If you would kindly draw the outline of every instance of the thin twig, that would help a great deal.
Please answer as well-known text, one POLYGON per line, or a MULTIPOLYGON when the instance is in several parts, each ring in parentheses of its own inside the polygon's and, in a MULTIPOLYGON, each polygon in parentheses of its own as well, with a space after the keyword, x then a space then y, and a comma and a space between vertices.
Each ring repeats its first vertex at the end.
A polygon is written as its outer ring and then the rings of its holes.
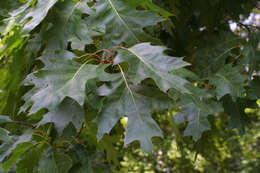
POLYGON ((114 46, 111 50, 112 53, 115 49, 119 48, 123 49, 127 49, 127 48, 120 45, 118 46, 114 46))
POLYGON ((92 58, 87 60, 83 63, 86 64, 92 61, 99 61, 96 59, 92 58))
MULTIPOLYGON (((111 51, 107 49, 101 49, 99 50, 95 51, 97 52, 91 53, 86 53, 80 56, 79 58, 81 58, 87 56, 96 56, 97 55, 98 56, 97 54, 101 52, 106 52, 110 54, 111 55, 112 55, 112 51, 111 51)), ((99 57, 100 57, 101 56, 99 56, 99 57)))

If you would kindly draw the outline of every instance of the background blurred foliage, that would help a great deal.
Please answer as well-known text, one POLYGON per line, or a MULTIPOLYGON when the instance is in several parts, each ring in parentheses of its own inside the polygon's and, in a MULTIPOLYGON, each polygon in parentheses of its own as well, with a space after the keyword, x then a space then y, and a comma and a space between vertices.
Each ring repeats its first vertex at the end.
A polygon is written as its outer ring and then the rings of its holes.
MULTIPOLYGON (((178 145, 175 133, 173 133, 174 124, 168 123, 173 121, 169 112, 156 115, 157 118, 164 132, 165 139, 162 141, 157 141, 157 146, 152 155, 148 155, 147 153, 143 153, 139 148, 133 145, 127 149, 121 150, 119 152, 123 151, 123 161, 120 161, 120 168, 114 168, 115 172, 132 173, 136 173, 140 172, 149 173, 164 172, 169 173, 173 172, 180 173, 212 173, 219 172, 228 173, 232 172, 235 173, 239 172, 244 173, 258 173, 260 169, 259 165, 260 161, 260 119, 259 115, 249 114, 257 121, 251 124, 245 129, 245 133, 241 136, 237 130, 230 130, 227 128, 228 118, 222 114, 211 116, 210 119, 212 130, 204 133, 201 140, 196 143, 186 137, 179 141, 179 145, 178 145)), ((252 113, 260 110, 260 104, 258 108, 250 111, 252 113)), ((182 125, 178 127, 183 130, 182 125)), ((125 121, 121 121, 123 125, 125 121)))

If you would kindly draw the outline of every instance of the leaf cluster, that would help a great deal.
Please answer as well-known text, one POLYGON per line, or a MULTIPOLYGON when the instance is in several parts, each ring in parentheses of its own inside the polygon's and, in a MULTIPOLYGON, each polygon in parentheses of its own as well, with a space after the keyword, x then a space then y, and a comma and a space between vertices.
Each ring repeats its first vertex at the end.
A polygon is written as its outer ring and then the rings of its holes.
POLYGON ((0 142, 0 172, 53 172, 57 173, 76 172, 109 172, 108 164, 118 165, 118 159, 122 158, 119 152, 122 148, 137 142, 143 151, 151 153, 158 137, 163 138, 163 132, 157 116, 159 111, 179 112, 169 119, 178 144, 183 145, 183 138, 191 139, 198 143, 206 138, 203 132, 212 130, 208 117, 220 115, 228 116, 230 129, 236 128, 242 133, 247 125, 255 121, 255 117, 244 113, 244 108, 256 106, 255 102, 259 97, 259 36, 257 27, 239 29, 247 33, 246 38, 229 30, 229 20, 240 22, 239 15, 247 16, 256 5, 258 1, 233 0, 229 1, 219 0, 210 1, 198 0, 189 1, 169 0, 158 1, 146 0, 141 2, 136 0, 60 0, 31 0, 16 2, 8 0, 0 8, 0 84, 0 142), (125 118, 125 129, 119 122, 125 118))

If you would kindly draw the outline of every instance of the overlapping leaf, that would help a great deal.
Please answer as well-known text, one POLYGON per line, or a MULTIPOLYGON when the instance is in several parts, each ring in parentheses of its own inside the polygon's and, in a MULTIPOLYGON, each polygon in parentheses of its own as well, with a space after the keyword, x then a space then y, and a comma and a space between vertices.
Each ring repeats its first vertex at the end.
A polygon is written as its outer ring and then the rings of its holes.
POLYGON ((246 115, 245 110, 247 108, 253 105, 255 101, 253 100, 249 100, 245 98, 239 98, 235 100, 229 95, 227 95, 222 98, 222 100, 224 109, 226 114, 230 117, 228 125, 228 127, 231 131, 231 129, 236 129, 241 133, 239 134, 243 134, 245 131, 246 123, 247 125, 250 121, 248 115, 246 115))
POLYGON ((187 126, 184 132, 185 137, 186 136, 192 136, 195 141, 197 141, 201 136, 203 132, 208 130, 210 129, 210 125, 208 119, 208 115, 217 113, 223 111, 221 104, 212 100, 211 101, 212 95, 206 92, 206 91, 199 88, 188 85, 188 87, 192 94, 183 94, 173 89, 172 88, 169 92, 169 96, 173 98, 173 99, 180 98, 182 99, 179 103, 179 104, 182 108, 182 110, 175 115, 174 118, 177 124, 185 122, 187 122, 187 126))
POLYGON ((8 131, 1 129, 1 136, 0 136, 3 143, 2 144, 0 148, 0 161, 2 162, 6 157, 10 155, 15 148, 20 144, 28 142, 31 140, 32 132, 30 129, 24 132, 23 135, 19 136, 11 136, 7 135, 10 133, 8 131))
POLYGON ((96 13, 90 16, 89 24, 90 23, 95 26, 106 26, 106 34, 104 35, 103 46, 106 47, 113 47, 113 45, 119 45, 123 43, 129 46, 131 46, 137 43, 153 40, 151 37, 146 34, 143 30, 144 27, 155 25, 163 19, 154 13, 147 11, 140 11, 136 10, 136 5, 131 4, 126 1, 118 0, 99 0, 94 7, 96 9, 96 13))
POLYGON ((34 29, 45 17, 48 13, 48 12, 54 5, 58 0, 50 0, 46 2, 45 0, 38 0, 35 6, 32 7, 29 11, 23 18, 21 21, 22 23, 29 19, 29 22, 28 22, 24 25, 23 30, 24 32, 28 32, 34 29))
POLYGON ((171 16, 173 16, 173 14, 162 8, 161 8, 157 5, 151 0, 135 1, 137 0, 128 0, 129 2, 134 4, 137 5, 141 5, 144 9, 148 9, 155 12, 159 14, 163 17, 167 19, 168 18, 171 16))
POLYGON ((207 77, 212 74, 216 73, 224 65, 227 58, 232 50, 239 47, 241 42, 244 40, 240 37, 235 35, 231 32, 227 32, 221 31, 217 34, 215 34, 209 37, 206 37, 201 43, 198 48, 192 56, 191 58, 192 64, 196 65, 195 66, 194 71, 198 74, 203 77, 207 77))
POLYGON ((240 68, 238 67, 232 67, 232 65, 226 65, 218 71, 212 78, 211 83, 215 85, 216 87, 216 94, 218 99, 219 99, 225 95, 228 94, 230 94, 235 101, 237 99, 235 98, 241 97, 243 96, 243 92, 245 91, 243 87, 243 83, 246 79, 246 76, 240 74, 240 68))
POLYGON ((206 131, 210 129, 210 124, 207 118, 209 114, 212 114, 217 113, 223 111, 223 109, 220 104, 217 103, 212 101, 208 101, 205 103, 202 101, 198 101, 201 103, 193 103, 193 102, 186 104, 182 106, 182 110, 174 116, 176 123, 180 124, 178 123, 188 122, 187 127, 186 127, 184 132, 184 136, 192 136, 195 141, 199 140, 204 131, 206 131))
POLYGON ((43 150, 43 146, 45 145, 41 144, 39 145, 38 145, 33 148, 25 153, 24 154, 22 158, 17 164, 17 165, 16 169, 17 173, 24 172, 33 172, 34 166, 35 168, 38 164, 41 153, 43 150))
POLYGON ((23 142, 25 143, 21 143, 17 145, 15 149, 12 150, 12 154, 10 158, 5 162, 4 162, 2 166, 5 171, 12 167, 14 163, 15 164, 16 162, 22 155, 23 154, 28 150, 33 147, 33 144, 30 142, 23 142))
POLYGON ((118 49, 118 54, 115 59, 115 63, 126 62, 130 64, 127 74, 126 74, 130 81, 136 84, 140 83, 143 80, 147 78, 152 78, 156 83, 161 90, 165 92, 170 88, 174 88, 182 93, 190 93, 184 86, 187 82, 186 80, 176 75, 168 73, 173 70, 174 70, 190 65, 183 61, 182 58, 171 57, 164 54, 164 52, 166 49, 165 47, 157 46, 153 46, 148 43, 141 43, 127 49, 123 48, 118 49))
POLYGON ((192 136, 195 141, 197 141, 201 136, 203 132, 210 129, 210 125, 207 118, 207 113, 204 111, 197 108, 193 103, 188 103, 190 104, 185 105, 182 107, 182 111, 178 113, 175 117, 176 124, 177 123, 182 123, 187 121, 188 123, 188 124, 184 132, 184 136, 192 136))
POLYGON ((36 4, 34 5, 33 6, 32 0, 29 0, 28 2, 19 8, 14 11, 9 14, 11 14, 9 25, 5 32, 7 32, 11 30, 12 28, 12 26, 18 25, 22 26, 23 24, 23 28, 22 32, 27 32, 25 33, 32 31, 35 27, 39 25, 44 18, 45 18, 49 11, 54 5, 58 0, 50 0, 47 2, 44 0, 38 0, 36 4))
POLYGON ((54 123, 54 125, 60 135, 61 135, 64 129, 70 122, 75 126, 78 131, 85 119, 85 114, 83 108, 75 101, 69 98, 67 98, 63 100, 59 106, 53 110, 47 113, 43 118, 38 124, 39 125, 41 125, 47 123, 54 123))
POLYGON ((71 46, 75 49, 84 50, 85 44, 89 44, 93 43, 92 37, 100 35, 104 32, 102 27, 98 27, 92 24, 87 24, 87 20, 82 15, 89 15, 92 11, 87 4, 88 0, 84 0, 76 2, 69 0, 65 0, 65 2, 59 3, 55 6, 55 10, 51 12, 48 22, 50 27, 47 27, 47 30, 43 30, 43 36, 47 43, 46 49, 50 51, 60 49, 65 49, 69 41, 71 41, 71 46))
POLYGON ((49 54, 42 56, 41 59, 46 65, 43 69, 33 74, 28 78, 27 77, 27 82, 34 84, 35 86, 32 90, 25 95, 25 99, 27 103, 24 107, 26 110, 30 104, 33 104, 31 110, 30 108, 30 113, 34 113, 40 109, 45 108, 52 110, 60 103, 61 103, 66 96, 70 97, 77 101, 81 105, 83 105, 85 97, 85 88, 86 82, 90 79, 96 78, 97 74, 96 70, 98 66, 96 65, 84 64, 80 64, 72 60, 75 55, 67 51, 63 51, 53 55, 54 54, 49 55, 49 54))
POLYGON ((47 173, 45 172, 52 173, 67 173, 72 166, 72 160, 67 154, 63 153, 55 153, 51 155, 50 156, 45 153, 43 153, 41 157, 39 162, 39 166, 38 171, 41 173, 47 173))
POLYGON ((23 27, 21 31, 26 33, 31 31, 41 23, 43 19, 47 16, 51 8, 55 8, 49 15, 49 17, 46 23, 50 23, 48 27, 43 27, 42 34, 45 40, 48 42, 47 47, 48 50, 53 50, 57 49, 66 48, 68 41, 72 41, 72 47, 83 50, 85 45, 93 42, 91 37, 99 35, 103 32, 102 28, 98 28, 93 25, 87 25, 86 20, 82 18, 82 15, 92 13, 87 4, 88 0, 82 0, 77 2, 70 0, 66 0, 62 2, 57 3, 57 0, 52 0, 47 3, 43 0, 38 0, 36 4, 32 6, 32 2, 36 1, 29 1, 18 9, 12 12, 9 21, 8 27, 6 27, 5 32, 7 32, 13 29, 15 25, 19 25, 23 27))
POLYGON ((111 136, 105 135, 100 141, 98 146, 99 150, 105 153, 106 153, 107 161, 111 163, 114 163, 115 165, 119 165, 119 161, 120 155, 118 151, 116 149, 115 151, 114 144, 116 140, 117 142, 120 138, 120 136, 111 136))
POLYGON ((125 139, 124 144, 126 145, 132 142, 132 141, 139 140, 143 151, 151 152, 152 148, 151 138, 154 136, 162 136, 161 130, 156 123, 150 116, 151 112, 157 109, 167 109, 169 102, 168 96, 163 94, 158 90, 153 88, 137 86, 131 85, 129 86, 121 81, 116 83, 109 88, 108 86, 104 86, 99 89, 100 95, 104 95, 108 97, 108 99, 102 111, 95 120, 98 126, 98 138, 100 139, 105 133, 109 133, 113 127, 122 116, 125 115, 128 117, 128 122, 127 126, 125 139))

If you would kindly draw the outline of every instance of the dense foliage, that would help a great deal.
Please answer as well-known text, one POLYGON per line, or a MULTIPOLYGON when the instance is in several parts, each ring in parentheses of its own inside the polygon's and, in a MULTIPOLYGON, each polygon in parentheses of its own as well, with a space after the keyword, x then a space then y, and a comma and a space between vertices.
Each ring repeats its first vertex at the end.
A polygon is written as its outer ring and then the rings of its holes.
POLYGON ((254 23, 245 22, 249 15, 259 12, 259 0, 251 0, 103 0, 1 0, 0 15, 0 136, 0 172, 36 173, 111 172, 204 172, 257 172, 260 159, 259 148, 259 116, 260 80, 259 26, 254 23), (236 31, 230 30, 229 23, 237 23, 236 31), (252 148, 252 153, 245 150, 244 143, 252 148), (228 156, 238 154, 233 160, 228 156), (135 165, 140 159, 142 165, 135 165), (195 153, 194 157, 190 158, 190 153, 195 153), (196 158, 197 166, 193 165, 196 158), (242 162, 245 157, 248 162, 242 162))

